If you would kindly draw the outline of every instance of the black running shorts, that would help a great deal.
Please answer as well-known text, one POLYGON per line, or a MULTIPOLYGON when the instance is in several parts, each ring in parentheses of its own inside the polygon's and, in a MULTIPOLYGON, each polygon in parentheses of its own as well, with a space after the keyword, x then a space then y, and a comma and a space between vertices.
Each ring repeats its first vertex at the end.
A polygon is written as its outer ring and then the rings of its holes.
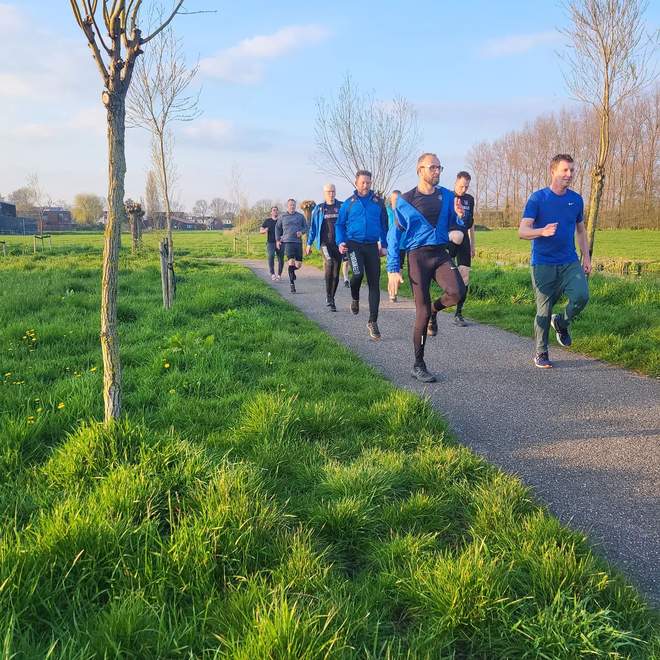
POLYGON ((293 259, 297 261, 303 261, 303 252, 302 243, 287 242, 283 244, 285 257, 288 259, 293 259))
POLYGON ((471 246, 469 236, 466 232, 464 236, 463 242, 459 245, 452 243, 449 244, 449 253, 453 260, 454 259, 457 266, 471 267, 471 246))

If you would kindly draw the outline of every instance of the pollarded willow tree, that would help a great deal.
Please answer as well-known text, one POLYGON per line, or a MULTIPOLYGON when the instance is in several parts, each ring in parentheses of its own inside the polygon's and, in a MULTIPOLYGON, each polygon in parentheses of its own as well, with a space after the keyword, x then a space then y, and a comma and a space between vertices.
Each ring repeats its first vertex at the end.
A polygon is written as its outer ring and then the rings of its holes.
POLYGON ((600 203, 605 183, 605 174, 610 152, 611 128, 613 114, 624 101, 644 87, 656 77, 653 67, 658 50, 659 29, 652 35, 646 35, 643 16, 648 4, 645 0, 566 0, 564 5, 571 22, 562 32, 568 39, 569 50, 564 54, 568 67, 565 76, 569 89, 576 98, 595 107, 599 120, 599 135, 598 148, 592 172, 587 228, 590 255, 593 251, 600 203))
MULTIPOLYGON (((174 259, 171 212, 173 166, 173 137, 170 126, 175 121, 190 122, 201 114, 198 108, 199 93, 189 93, 189 88, 197 73, 197 65, 189 68, 186 63, 181 40, 176 37, 171 27, 167 27, 156 36, 149 50, 136 64, 134 82, 128 95, 127 110, 127 125, 147 129, 152 135, 152 165, 158 177, 160 191, 165 207, 167 239, 167 268, 166 289, 164 293, 164 304, 167 309, 172 306, 175 292, 174 259)), ((156 23, 162 23, 162 15, 156 11, 156 23)))
POLYGON ((316 147, 315 160, 320 169, 328 174, 339 176, 353 186, 356 170, 366 169, 372 172, 373 189, 383 194, 390 192, 393 181, 409 167, 419 140, 419 132, 416 112, 413 106, 400 96, 387 103, 376 100, 373 95, 359 92, 348 74, 336 95, 330 101, 322 97, 318 99, 315 132, 316 147))
POLYGON ((121 416, 121 369, 117 328, 117 282, 122 220, 127 216, 124 205, 124 183, 126 170, 125 141, 126 98, 137 58, 143 53, 143 47, 166 28, 183 6, 183 0, 178 0, 167 18, 147 36, 143 36, 139 26, 142 0, 70 0, 74 16, 85 36, 103 83, 102 101, 107 112, 108 165, 108 213, 104 236, 102 276, 100 337, 104 369, 103 380, 104 419, 107 424, 121 416))

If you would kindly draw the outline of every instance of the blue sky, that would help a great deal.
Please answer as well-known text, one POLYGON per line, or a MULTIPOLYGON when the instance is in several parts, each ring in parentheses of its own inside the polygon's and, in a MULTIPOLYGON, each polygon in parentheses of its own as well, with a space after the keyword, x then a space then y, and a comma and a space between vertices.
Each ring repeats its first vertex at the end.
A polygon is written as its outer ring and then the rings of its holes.
MULTIPOLYGON (((436 151, 447 168, 440 183, 452 184, 454 172, 466 166, 465 155, 473 143, 495 138, 542 113, 570 105, 557 54, 564 46, 556 29, 566 22, 559 2, 517 2, 427 3, 423 9, 406 2, 321 3, 188 0, 187 9, 217 9, 216 13, 176 17, 174 25, 190 61, 200 58, 201 117, 193 123, 175 125, 178 199, 188 208, 199 198, 229 197, 231 170, 240 172, 241 184, 249 200, 318 197, 326 176, 313 163, 315 102, 320 95, 331 96, 348 71, 360 88, 386 100, 401 94, 417 107, 422 135, 420 150, 436 151)), ((37 172, 43 187, 53 199, 71 200, 78 191, 105 195, 107 171, 104 114, 100 101, 101 81, 66 0, 29 0, 0 2, 0 106, 0 193, 5 194, 24 184, 29 173, 37 172)), ((149 163, 148 137, 134 128, 127 133, 127 196, 140 197, 149 163)), ((650 26, 659 24, 660 8, 651 7, 647 14, 650 26)), ((413 171, 396 185, 402 189, 414 185, 413 171)), ((336 181, 340 198, 350 191, 347 183, 336 181)))

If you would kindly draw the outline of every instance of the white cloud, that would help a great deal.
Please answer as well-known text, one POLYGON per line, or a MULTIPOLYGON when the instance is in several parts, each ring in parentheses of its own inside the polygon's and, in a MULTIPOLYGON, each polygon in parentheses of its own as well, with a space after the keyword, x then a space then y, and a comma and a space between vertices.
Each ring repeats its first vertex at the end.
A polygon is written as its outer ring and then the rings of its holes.
POLYGON ((180 134, 182 142, 198 147, 209 149, 237 152, 257 152, 266 151, 272 148, 275 132, 259 128, 249 128, 236 126, 235 123, 224 119, 199 119, 194 122, 183 127, 180 134))
POLYGON ((264 68, 264 61, 276 58, 303 47, 316 44, 328 38, 330 32, 322 26, 315 24, 297 25, 285 27, 270 35, 260 35, 245 39, 235 46, 222 51, 211 57, 202 59, 200 63, 200 70, 207 76, 242 84, 253 84, 258 82, 263 78, 264 68))
POLYGON ((5 3, 0 3, 0 33, 5 34, 10 30, 15 30, 23 26, 23 20, 22 16, 14 5, 10 5, 5 3))
POLYGON ((515 35, 491 39, 485 42, 480 51, 481 56, 487 58, 494 58, 525 53, 538 46, 542 45, 555 43, 560 40, 561 36, 557 31, 546 31, 543 32, 515 35))
POLYGON ((0 96, 5 97, 20 97, 29 96, 32 92, 32 87, 27 81, 17 74, 0 73, 0 96))

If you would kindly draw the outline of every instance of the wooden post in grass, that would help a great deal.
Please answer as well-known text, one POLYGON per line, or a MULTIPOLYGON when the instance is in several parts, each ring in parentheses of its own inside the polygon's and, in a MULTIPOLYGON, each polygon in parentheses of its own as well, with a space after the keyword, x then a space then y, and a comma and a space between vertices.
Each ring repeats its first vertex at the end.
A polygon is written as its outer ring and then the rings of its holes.
POLYGON ((160 241, 159 248, 161 267, 161 280, 162 286, 163 304, 166 309, 171 308, 170 282, 169 271, 169 243, 167 238, 165 238, 160 241))
POLYGON ((6 241, 0 241, 0 244, 2 244, 2 248, 3 256, 5 257, 7 256, 7 252, 6 241))
POLYGON ((37 234, 33 235, 33 253, 36 254, 37 252, 37 234))
POLYGON ((234 255, 236 255, 237 247, 237 238, 234 234, 233 241, 233 251, 234 255))
POLYGON ((310 226, 311 218, 312 213, 316 205, 316 203, 312 200, 303 200, 300 205, 302 211, 306 221, 308 228, 310 226))
POLYGON ((128 215, 132 241, 132 254, 137 255, 141 246, 141 230, 142 218, 144 214, 140 204, 129 199, 126 203, 126 210, 128 215))

